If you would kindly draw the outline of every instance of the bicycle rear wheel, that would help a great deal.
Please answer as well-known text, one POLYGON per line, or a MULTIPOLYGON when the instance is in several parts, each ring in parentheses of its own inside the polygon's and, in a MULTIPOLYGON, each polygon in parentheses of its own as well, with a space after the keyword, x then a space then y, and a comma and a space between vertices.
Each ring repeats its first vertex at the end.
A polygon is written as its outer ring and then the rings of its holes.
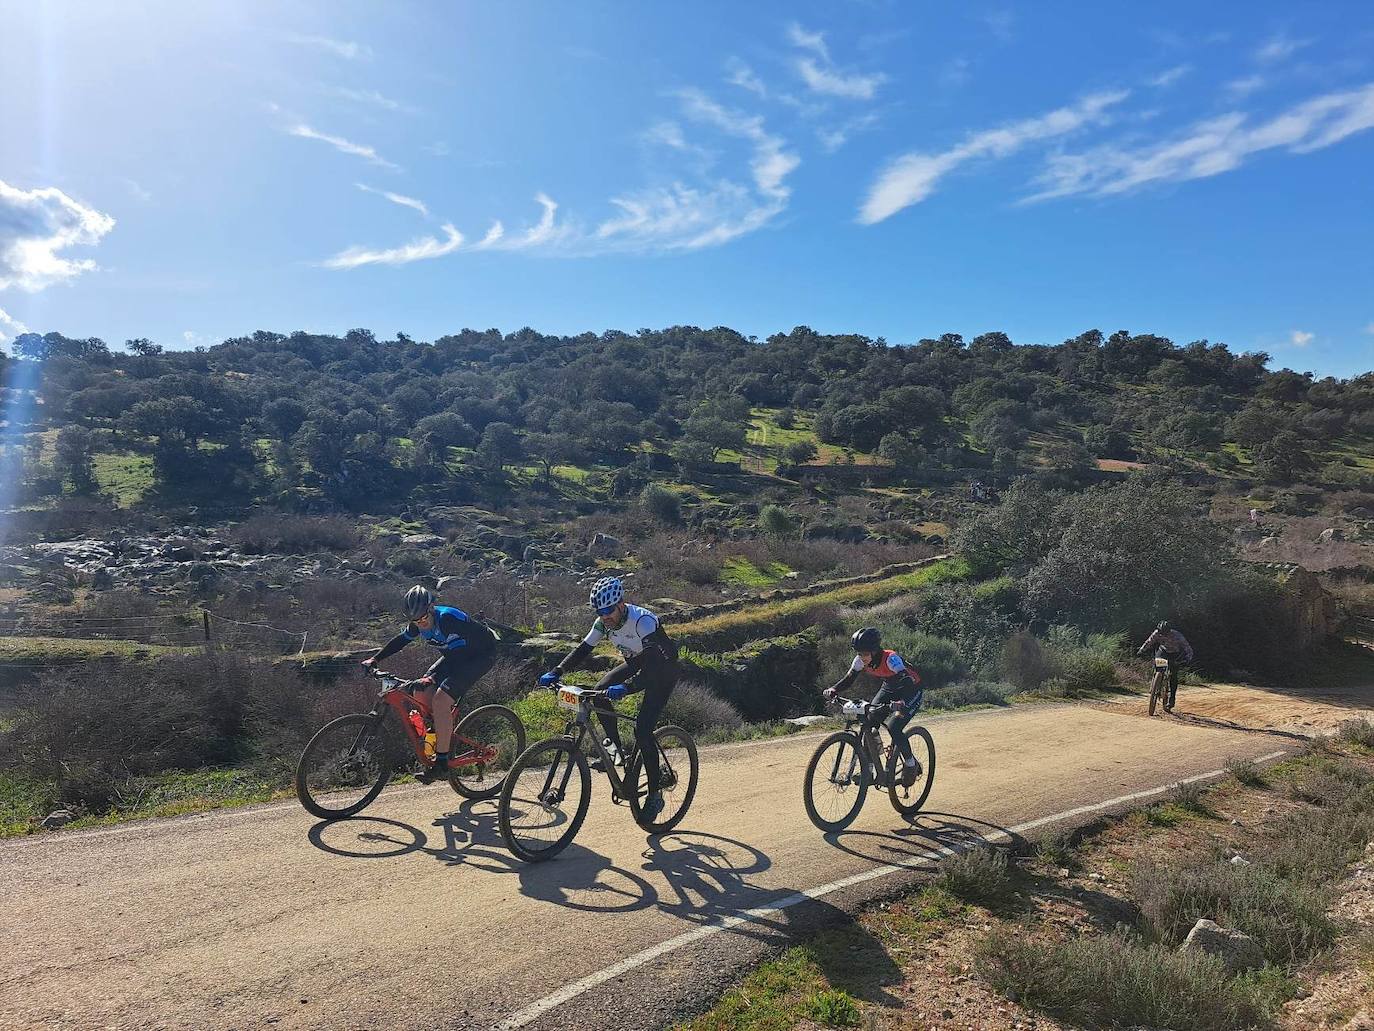
POLYGON ((390 778, 396 757, 392 736, 387 734, 382 717, 359 713, 342 716, 326 724, 310 739, 297 765, 295 783, 297 796, 304 808, 313 815, 327 820, 340 819, 355 815, 376 798, 390 778))
POLYGON ((551 859, 570 844, 584 821, 591 798, 591 775, 586 757, 566 738, 553 738, 532 745, 517 758, 503 785, 498 806, 498 821, 503 840, 514 855, 528 863, 551 859))
POLYGON ((454 791, 468 799, 483 800, 493 798, 500 792, 507 772, 526 747, 524 726, 517 714, 510 708, 500 705, 487 705, 471 710, 456 726, 450 748, 449 782, 454 791))
POLYGON ((813 824, 823 831, 830 833, 842 830, 851 824, 861 809, 869 786, 870 776, 858 736, 848 731, 840 731, 827 736, 816 749, 807 766, 803 787, 803 798, 806 811, 813 824))
POLYGON ((693 800, 697 786, 699 765, 697 746, 691 735, 683 728, 671 725, 655 729, 654 736, 659 754, 660 788, 664 803, 658 819, 646 822, 642 808, 648 794, 647 778, 645 774, 642 751, 637 749, 624 775, 629 796, 627 801, 636 823, 647 832, 660 834, 669 832, 684 818, 693 800))
POLYGON ((904 730, 907 741, 917 762, 916 778, 910 786, 903 785, 903 761, 896 746, 890 750, 887 766, 888 792, 894 809, 905 818, 920 811, 933 787, 936 764, 935 744, 931 735, 924 727, 914 726, 904 730))

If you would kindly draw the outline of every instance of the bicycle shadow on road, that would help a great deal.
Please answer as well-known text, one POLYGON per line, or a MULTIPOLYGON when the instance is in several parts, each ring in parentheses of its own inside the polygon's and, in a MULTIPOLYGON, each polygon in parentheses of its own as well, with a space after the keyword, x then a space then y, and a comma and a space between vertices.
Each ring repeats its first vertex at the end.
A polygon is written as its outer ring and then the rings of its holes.
POLYGON ((641 870, 659 875, 666 881, 673 897, 659 897, 658 909, 692 922, 709 923, 722 914, 728 915, 769 902, 793 893, 791 889, 781 890, 750 883, 748 877, 772 868, 772 858, 755 846, 722 835, 696 831, 682 831, 649 837, 641 870))
POLYGON ((450 867, 471 867, 486 873, 518 876, 522 894, 580 911, 609 913, 643 909, 656 903, 658 894, 646 880, 573 842, 552 863, 523 864, 507 851, 498 831, 495 802, 464 801, 455 810, 432 821, 440 833, 435 836, 401 820, 368 816, 316 823, 307 834, 312 845, 324 852, 349 859, 394 859, 413 854, 424 854, 450 867))
POLYGON ((997 824, 962 814, 925 811, 911 817, 903 828, 888 832, 856 830, 825 834, 823 839, 833 847, 848 854, 873 863, 905 867, 915 872, 933 873, 939 862, 949 854, 983 846, 1019 846, 1022 840, 1020 836, 997 824))

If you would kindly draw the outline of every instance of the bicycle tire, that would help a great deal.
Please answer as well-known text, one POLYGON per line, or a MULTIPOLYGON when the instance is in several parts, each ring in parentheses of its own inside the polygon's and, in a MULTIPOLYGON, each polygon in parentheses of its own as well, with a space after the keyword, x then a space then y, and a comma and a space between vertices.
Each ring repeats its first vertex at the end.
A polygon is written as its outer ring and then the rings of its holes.
MULTIPOLYGON (((861 809, 869 787, 870 777, 868 765, 859 736, 850 731, 839 731, 829 735, 817 746, 807 765, 803 787, 803 800, 808 817, 817 828, 828 833, 840 832, 851 824, 861 809), (852 804, 848 812, 833 820, 823 819, 818 810, 813 791, 813 781, 819 765, 834 745, 839 747, 829 779, 833 785, 835 776, 842 764, 848 764, 844 778, 852 777, 852 771, 857 768, 857 786, 852 804), (852 749, 854 759, 850 759, 845 753, 845 748, 852 749)), ((855 785, 852 780, 845 784, 835 784, 844 792, 855 785)))
POLYGON ((305 809, 313 815, 325 820, 343 819, 355 815, 372 802, 388 783, 392 772, 391 751, 384 732, 383 719, 369 714, 355 713, 339 717, 325 724, 308 742, 297 764, 295 783, 297 797, 305 809), (314 791, 309 782, 314 760, 336 741, 345 742, 350 735, 346 728, 356 725, 357 730, 348 758, 364 744, 370 745, 375 741, 377 746, 378 768, 375 781, 362 797, 346 805, 335 807, 324 804, 321 798, 328 798, 329 791, 314 791))
MULTIPOLYGON (((498 823, 503 840, 513 855, 526 862, 540 862, 553 858, 571 843, 585 819, 591 796, 591 775, 586 756, 566 737, 546 739, 530 746, 519 756, 505 779, 499 798, 498 809, 498 823), (513 807, 533 804, 545 812, 561 808, 562 799, 552 804, 537 797, 533 799, 517 798, 516 793, 523 774, 538 770, 541 763, 552 771, 545 776, 551 782, 559 777, 558 764, 564 761, 574 765, 577 776, 580 795, 576 809, 560 836, 543 848, 531 848, 518 838, 512 823, 513 807)), ((533 793, 537 796, 541 792, 536 788, 533 793)))
MULTIPOLYGON (((662 820, 645 822, 641 806, 640 776, 643 768, 643 752, 637 748, 625 773, 625 782, 628 793, 627 801, 635 823, 648 833, 661 834, 668 833, 678 825, 685 816, 693 800, 698 783, 699 759, 697 746, 691 734, 680 726, 669 725, 655 729, 654 735, 659 751, 661 769, 665 764, 678 785, 682 783, 682 770, 673 765, 662 742, 675 739, 679 747, 671 751, 683 751, 688 763, 686 789, 675 809, 670 813, 666 797, 662 820)), ((643 788, 643 795, 647 797, 647 778, 643 788)))
POLYGON ((918 812, 927 800, 933 787, 936 765, 936 751, 933 738, 927 729, 921 726, 908 727, 904 732, 916 758, 922 767, 922 778, 910 788, 904 787, 900 784, 897 767, 902 762, 895 747, 890 752, 887 763, 888 794, 894 808, 901 816, 908 817, 918 812), (916 747, 913 740, 918 738, 923 742, 925 755, 916 747), (908 792, 906 803, 899 799, 899 792, 908 792), (917 788, 917 794, 913 801, 909 793, 913 788, 917 788))
MULTIPOLYGON (((478 707, 465 715, 454 729, 454 740, 465 736, 482 744, 494 744, 472 735, 484 724, 493 721, 506 724, 504 733, 509 736, 501 738, 498 762, 505 761, 508 772, 514 762, 526 749, 525 728, 519 716, 507 706, 493 704, 478 707), (464 735, 464 727, 470 731, 464 735)), ((453 790, 463 797, 474 800, 486 800, 498 796, 507 778, 503 775, 492 784, 485 784, 481 787, 474 786, 471 776, 463 776, 477 770, 480 775, 486 772, 486 766, 450 766, 449 783, 453 790)), ((482 733, 488 737, 487 728, 483 726, 482 733)), ((462 758, 451 754, 450 759, 462 758)))
POLYGON ((1152 682, 1148 707, 1148 715, 1152 717, 1155 715, 1165 678, 1164 672, 1156 672, 1152 682))

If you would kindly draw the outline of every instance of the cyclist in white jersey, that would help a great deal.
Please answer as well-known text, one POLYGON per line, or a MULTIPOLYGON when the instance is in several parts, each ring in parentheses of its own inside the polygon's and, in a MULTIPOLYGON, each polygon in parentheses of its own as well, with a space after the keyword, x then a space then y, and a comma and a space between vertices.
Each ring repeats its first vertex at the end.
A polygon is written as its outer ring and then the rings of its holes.
POLYGON ((607 699, 597 699, 598 715, 607 736, 605 745, 614 747, 613 754, 623 754, 618 724, 609 702, 643 690, 644 696, 635 724, 636 741, 642 751, 649 795, 643 811, 652 820, 663 807, 660 785, 660 767, 653 732, 678 678, 677 646, 665 632, 657 616, 645 608, 625 602, 622 582, 616 577, 599 579, 591 590, 590 603, 598 617, 582 642, 552 670, 540 677, 540 685, 551 686, 565 674, 581 665, 600 641, 608 637, 625 659, 601 679, 596 688, 607 692, 607 699))

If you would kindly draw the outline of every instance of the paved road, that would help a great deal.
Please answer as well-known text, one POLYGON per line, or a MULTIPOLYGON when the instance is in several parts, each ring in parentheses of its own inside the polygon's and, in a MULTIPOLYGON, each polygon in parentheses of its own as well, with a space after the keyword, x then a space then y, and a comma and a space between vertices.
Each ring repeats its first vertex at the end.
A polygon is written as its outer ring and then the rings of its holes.
POLYGON ((1294 744, 1285 737, 1143 718, 1130 712, 1079 706, 1036 706, 932 718, 941 761, 929 813, 906 826, 876 792, 853 829, 827 842, 808 822, 801 805, 799 780, 816 735, 704 749, 697 802, 679 832, 650 844, 598 781, 591 811, 576 843, 555 861, 526 867, 507 855, 496 832, 494 803, 461 803, 446 787, 398 789, 381 797, 364 818, 322 825, 291 804, 0 843, 0 1028, 22 1028, 655 1028, 716 993, 780 936, 909 882, 948 848, 1068 813, 1083 820, 1094 806, 1223 767, 1231 757, 1267 755, 1294 744), (447 949, 426 947, 443 936, 447 949))

